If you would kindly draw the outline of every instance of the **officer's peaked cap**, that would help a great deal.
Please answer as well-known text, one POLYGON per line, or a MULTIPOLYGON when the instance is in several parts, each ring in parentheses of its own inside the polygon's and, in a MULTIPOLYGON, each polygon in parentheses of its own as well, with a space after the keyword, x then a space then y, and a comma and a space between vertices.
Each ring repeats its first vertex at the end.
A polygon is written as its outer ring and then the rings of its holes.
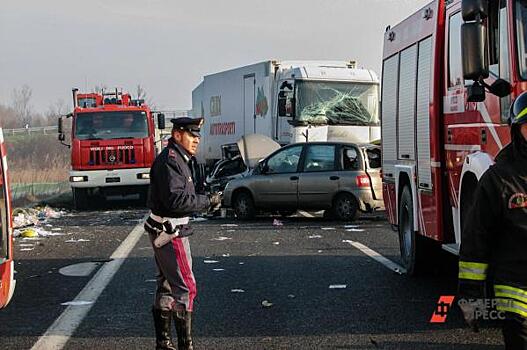
POLYGON ((189 132, 193 135, 199 137, 200 135, 200 130, 203 123, 203 118, 197 118, 182 117, 178 118, 174 118, 170 120, 173 124, 173 129, 184 130, 189 132))

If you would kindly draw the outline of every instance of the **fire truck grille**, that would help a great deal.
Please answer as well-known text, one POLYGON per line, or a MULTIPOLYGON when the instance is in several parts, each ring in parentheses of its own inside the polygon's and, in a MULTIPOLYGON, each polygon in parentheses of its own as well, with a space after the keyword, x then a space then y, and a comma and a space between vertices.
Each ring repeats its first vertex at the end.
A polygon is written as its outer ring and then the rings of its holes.
POLYGON ((132 164, 136 163, 135 153, 135 149, 120 149, 118 150, 91 150, 90 152, 89 165, 113 165, 132 164))

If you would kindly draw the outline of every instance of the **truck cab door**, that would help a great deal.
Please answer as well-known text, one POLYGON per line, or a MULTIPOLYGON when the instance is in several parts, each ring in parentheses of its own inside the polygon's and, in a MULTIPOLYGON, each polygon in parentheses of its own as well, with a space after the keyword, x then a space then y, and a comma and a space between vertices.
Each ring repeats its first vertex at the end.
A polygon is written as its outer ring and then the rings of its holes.
POLYGON ((3 137, 2 130, 0 127, 0 308, 5 307, 9 302, 13 294, 15 285, 14 275, 13 256, 12 219, 11 213, 10 196, 8 183, 6 151, 3 137))
POLYGON ((277 86, 275 98, 276 104, 276 110, 275 112, 277 116, 276 121, 276 127, 277 139, 280 144, 289 144, 293 136, 292 131, 292 127, 289 122, 294 120, 296 104, 295 99, 295 81, 291 79, 289 80, 280 80, 277 82, 277 86))

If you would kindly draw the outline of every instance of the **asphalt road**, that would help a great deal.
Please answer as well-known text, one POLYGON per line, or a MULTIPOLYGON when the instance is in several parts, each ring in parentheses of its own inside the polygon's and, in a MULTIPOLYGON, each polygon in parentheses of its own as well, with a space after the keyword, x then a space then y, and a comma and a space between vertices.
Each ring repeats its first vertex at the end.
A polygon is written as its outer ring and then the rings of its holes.
MULTIPOLYGON (((191 239, 198 290, 194 327, 196 349, 502 349, 501 333, 495 324, 486 324, 478 334, 465 329, 458 308, 450 310, 446 323, 433 325, 429 321, 440 295, 454 295, 456 288, 455 259, 447 255, 424 276, 417 279, 396 272, 368 256, 349 242, 358 242, 396 263, 399 255, 397 237, 381 214, 362 218, 351 224, 301 216, 284 219, 268 217, 249 222, 240 222, 233 219, 211 219, 194 222, 195 232, 191 239), (281 220, 282 225, 272 225, 275 219, 281 220)), ((103 208, 96 211, 82 212, 69 212, 61 218, 49 220, 47 228, 60 235, 33 240, 16 239, 16 269, 17 286, 12 304, 0 312, 0 349, 30 349, 67 307, 61 303, 72 301, 97 272, 110 263, 109 258, 147 212, 140 208, 125 208, 109 210, 103 208), (79 263, 88 268, 84 276, 70 276, 79 272, 64 271, 60 268, 79 263)), ((141 234, 139 240, 102 293, 94 302, 86 316, 67 341, 64 349, 151 349, 155 343, 150 309, 153 298, 155 268, 147 235, 141 234)), ((68 309, 73 310, 87 306, 73 306, 68 309)))

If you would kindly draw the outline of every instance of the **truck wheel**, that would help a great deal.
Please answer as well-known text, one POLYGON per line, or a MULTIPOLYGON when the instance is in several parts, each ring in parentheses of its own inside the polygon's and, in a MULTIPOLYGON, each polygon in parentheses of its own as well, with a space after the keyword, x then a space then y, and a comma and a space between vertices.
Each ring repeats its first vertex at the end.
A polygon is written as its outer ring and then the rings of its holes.
POLYGON ((250 194, 245 192, 240 192, 235 198, 233 207, 236 215, 239 219, 244 220, 249 220, 255 217, 255 209, 254 202, 250 194))
POLYGON ((332 210, 334 216, 337 220, 346 221, 352 221, 357 218, 358 208, 358 204, 356 198, 352 195, 348 193, 340 193, 334 200, 332 210))
POLYGON ((148 197, 148 187, 144 187, 146 188, 142 188, 139 193, 139 201, 142 206, 146 206, 147 201, 148 197))
POLYGON ((400 248, 401 258, 403 266, 406 270, 408 275, 413 276, 418 275, 424 271, 426 256, 430 250, 425 238, 419 235, 414 230, 413 202, 410 187, 405 186, 402 191, 399 206, 399 214, 398 229, 400 248))
POLYGON ((88 190, 84 188, 73 188, 73 196, 74 208, 77 210, 82 210, 87 209, 88 205, 88 190))

